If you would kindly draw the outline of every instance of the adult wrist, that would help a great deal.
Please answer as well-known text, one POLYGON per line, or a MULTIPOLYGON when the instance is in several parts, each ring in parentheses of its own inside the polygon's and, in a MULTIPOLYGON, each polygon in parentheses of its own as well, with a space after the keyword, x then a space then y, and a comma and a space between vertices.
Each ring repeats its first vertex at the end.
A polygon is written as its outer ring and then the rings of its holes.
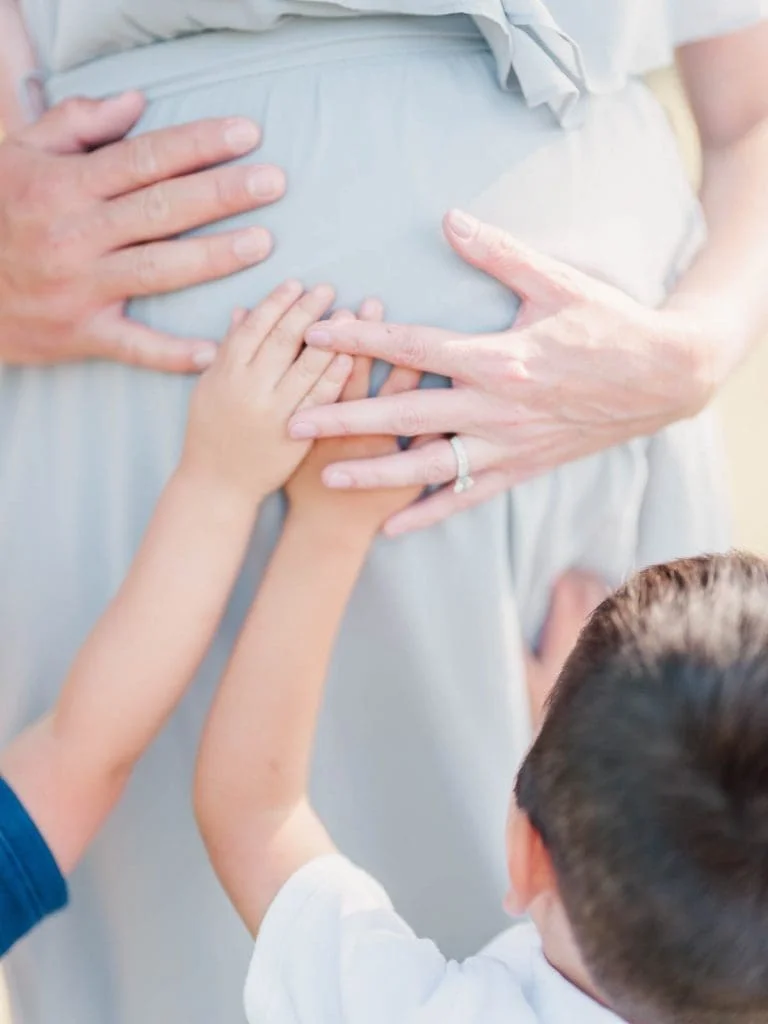
POLYGON ((678 348, 676 364, 682 386, 680 394, 681 418, 699 413, 709 404, 737 364, 746 348, 747 332, 744 325, 714 304, 698 300, 692 296, 672 297, 661 312, 667 327, 664 335, 678 348))

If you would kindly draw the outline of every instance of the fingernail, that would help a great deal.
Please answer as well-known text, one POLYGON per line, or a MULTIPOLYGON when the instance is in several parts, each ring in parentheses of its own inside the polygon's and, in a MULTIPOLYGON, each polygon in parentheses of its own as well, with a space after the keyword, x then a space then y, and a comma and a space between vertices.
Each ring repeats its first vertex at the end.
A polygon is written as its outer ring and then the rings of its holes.
POLYGON ((479 226, 479 221, 475 218, 459 210, 454 210, 449 213, 448 221, 452 231, 458 237, 464 239, 469 239, 475 234, 479 226))
POLYGON ((204 369, 210 366, 215 361, 217 350, 214 346, 210 346, 195 351, 192 356, 192 363, 199 369, 204 369))
POLYGON ((323 474, 323 479, 326 486, 333 488, 344 489, 352 487, 354 481, 349 474, 338 470, 330 470, 323 474))
POLYGON ((224 136, 225 142, 232 152, 236 154, 243 154, 249 152, 259 144, 260 138, 260 131, 254 123, 245 119, 231 119, 226 126, 224 136))
POLYGON ((331 346, 331 334, 326 330, 318 328, 313 328, 308 331, 305 338, 306 344, 315 347, 326 348, 331 346))
POLYGON ((250 194, 257 200, 267 200, 276 198, 281 195, 284 190, 284 177, 279 169, 270 167, 261 167, 251 171, 247 178, 247 188, 250 194))
POLYGON ((263 259, 267 256, 271 248, 271 236, 264 228, 254 228, 238 236, 233 241, 232 246, 234 253, 245 262, 250 263, 263 259))
POLYGON ((289 435, 292 439, 301 440, 309 440, 317 437, 318 433, 317 428, 312 424, 305 422, 297 422, 289 426, 289 435))

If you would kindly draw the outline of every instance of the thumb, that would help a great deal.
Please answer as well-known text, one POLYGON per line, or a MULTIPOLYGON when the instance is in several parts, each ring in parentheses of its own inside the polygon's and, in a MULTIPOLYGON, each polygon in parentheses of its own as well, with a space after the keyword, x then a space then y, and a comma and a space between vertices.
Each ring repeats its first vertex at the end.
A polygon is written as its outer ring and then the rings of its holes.
POLYGON ((573 272, 569 266, 543 254, 519 241, 502 229, 482 222, 463 211, 451 210, 444 219, 443 230, 450 245, 464 260, 498 280, 524 299, 550 304, 555 300, 562 300, 564 295, 570 296, 569 280, 573 272))
POLYGON ((127 92, 117 96, 101 100, 77 98, 65 100, 44 113, 37 122, 20 132, 18 138, 24 143, 42 151, 63 155, 80 153, 122 139, 136 123, 144 110, 145 100, 139 92, 127 92))

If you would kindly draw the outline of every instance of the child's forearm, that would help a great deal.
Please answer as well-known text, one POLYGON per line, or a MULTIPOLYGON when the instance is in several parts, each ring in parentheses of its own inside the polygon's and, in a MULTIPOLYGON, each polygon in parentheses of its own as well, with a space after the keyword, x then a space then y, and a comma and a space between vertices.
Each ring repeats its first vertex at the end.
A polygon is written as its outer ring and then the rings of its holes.
POLYGON ((341 528, 290 515, 214 704, 200 751, 196 787, 196 806, 199 823, 213 862, 236 907, 254 932, 279 885, 306 860, 333 847, 307 807, 307 785, 318 712, 335 637, 372 538, 346 534, 341 528))
POLYGON ((212 639, 238 571, 253 524, 255 504, 230 493, 208 492, 203 484, 178 473, 169 484, 160 501, 138 555, 124 583, 76 659, 55 709, 46 720, 22 736, 0 758, 0 773, 5 775, 43 832, 64 871, 71 868, 114 803, 133 766, 160 729, 194 675, 212 639))
POLYGON ((30 110, 26 92, 26 83, 28 75, 35 69, 35 59, 32 44, 23 22, 18 0, 0 0, 0 135, 5 131, 11 131, 23 126, 34 112, 30 110))

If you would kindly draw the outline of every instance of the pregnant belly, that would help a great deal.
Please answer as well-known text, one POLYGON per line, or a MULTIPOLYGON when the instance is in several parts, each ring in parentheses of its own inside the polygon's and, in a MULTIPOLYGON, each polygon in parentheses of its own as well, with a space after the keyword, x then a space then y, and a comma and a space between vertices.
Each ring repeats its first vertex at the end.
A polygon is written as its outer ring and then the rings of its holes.
POLYGON ((307 286, 325 280, 336 286, 340 304, 355 306, 369 294, 383 299, 389 319, 429 323, 464 331, 496 330, 511 323, 517 302, 507 290, 455 258, 442 239, 439 222, 446 209, 458 205, 506 227, 539 246, 612 279, 646 301, 656 302, 690 232, 695 208, 663 116, 640 84, 592 103, 584 129, 570 135, 557 128, 546 110, 529 110, 519 95, 500 90, 491 53, 470 18, 380 18, 296 21, 265 34, 214 33, 150 47, 97 62, 52 85, 55 99, 65 91, 103 92, 129 86, 146 87, 151 101, 140 132, 203 117, 241 114, 261 123, 265 143, 251 159, 282 165, 289 181, 286 197, 272 207, 232 221, 265 224, 277 243, 269 261, 229 279, 132 304, 132 315, 167 331, 220 338, 235 305, 251 305, 285 277, 299 277, 307 286))

